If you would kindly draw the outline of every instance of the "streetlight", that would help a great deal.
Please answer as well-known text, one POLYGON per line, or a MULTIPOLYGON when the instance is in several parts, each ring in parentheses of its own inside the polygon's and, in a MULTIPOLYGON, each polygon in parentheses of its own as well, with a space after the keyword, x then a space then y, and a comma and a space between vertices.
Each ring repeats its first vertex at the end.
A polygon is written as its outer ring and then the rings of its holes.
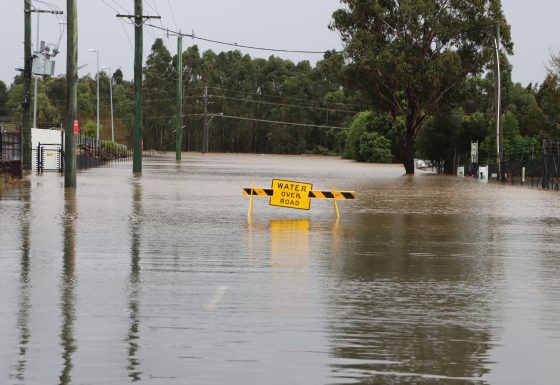
POLYGON ((96 136, 97 142, 99 141, 99 131, 100 127, 99 110, 99 49, 88 49, 88 52, 95 52, 97 57, 97 71, 96 75, 97 81, 97 124, 96 136))
POLYGON ((109 66, 103 66, 105 67, 101 67, 101 69, 106 70, 108 70, 109 77, 110 91, 110 100, 111 120, 111 135, 113 143, 115 141, 114 132, 114 126, 113 111, 113 107, 112 86, 112 74, 111 67, 109 66))
POLYGON ((495 102, 496 124, 496 143, 498 170, 498 179, 503 182, 505 182, 504 169, 503 135, 501 117, 501 79, 500 56, 500 22, 496 22, 495 25, 494 47, 495 53, 495 69, 494 73, 495 87, 495 102))

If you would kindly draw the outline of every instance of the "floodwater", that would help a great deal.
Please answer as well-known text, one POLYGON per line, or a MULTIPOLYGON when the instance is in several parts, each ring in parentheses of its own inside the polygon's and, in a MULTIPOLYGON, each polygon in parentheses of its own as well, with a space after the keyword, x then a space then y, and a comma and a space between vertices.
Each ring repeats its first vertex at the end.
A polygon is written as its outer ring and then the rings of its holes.
POLYGON ((123 384, 136 381, 143 384, 524 384, 557 385, 560 381, 560 193, 425 173, 406 178, 401 167, 360 164, 332 158, 255 155, 188 154, 179 165, 172 155, 144 159, 143 177, 132 177, 131 163, 122 163, 78 173, 78 189, 65 191, 62 177, 56 174, 32 175, 21 185, 0 191, 0 384, 123 384), (270 207, 266 198, 255 197, 252 219, 247 216, 249 199, 241 194, 243 186, 269 187, 273 178, 313 183, 315 189, 355 190, 358 199, 338 202, 341 218, 335 221, 332 201, 313 200, 309 211, 270 207))

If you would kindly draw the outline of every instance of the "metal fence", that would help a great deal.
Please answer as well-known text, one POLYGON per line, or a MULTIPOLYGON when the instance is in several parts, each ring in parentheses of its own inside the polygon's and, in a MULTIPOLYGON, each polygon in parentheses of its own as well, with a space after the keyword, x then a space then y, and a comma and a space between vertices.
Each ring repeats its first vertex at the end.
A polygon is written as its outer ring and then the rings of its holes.
POLYGON ((101 140, 81 134, 79 134, 76 139, 77 147, 77 169, 86 169, 99 166, 109 162, 124 161, 132 158, 132 151, 127 146, 111 142, 101 140))
MULTIPOLYGON (((503 182, 513 185, 523 185, 547 189, 560 190, 560 150, 555 152, 548 152, 543 144, 543 152, 531 155, 529 159, 525 159, 507 160, 501 163, 501 169, 503 173, 503 182)), ((466 162, 457 163, 457 167, 462 166, 464 169, 465 176, 479 177, 479 165, 488 166, 488 173, 487 177, 490 179, 499 180, 500 166, 497 162, 493 162, 474 164, 468 161, 466 162)), ((458 172, 454 167, 454 175, 458 172)), ((463 159, 467 158, 466 155, 463 159)))
MULTIPOLYGON (((76 161, 77 169, 81 170, 100 166, 107 163, 128 160, 132 158, 132 152, 127 146, 123 145, 96 139, 85 135, 79 134, 76 138, 77 149, 76 156, 76 161)), ((8 132, 0 129, 0 173, 6 173, 14 177, 22 177, 22 153, 21 134, 18 132, 8 132)), ((36 148, 31 149, 36 172, 53 171, 63 172, 64 168, 64 143, 57 144, 39 143, 36 148)))
POLYGON ((19 132, 6 132, 0 129, 0 173, 6 173, 15 177, 21 177, 21 137, 19 132))

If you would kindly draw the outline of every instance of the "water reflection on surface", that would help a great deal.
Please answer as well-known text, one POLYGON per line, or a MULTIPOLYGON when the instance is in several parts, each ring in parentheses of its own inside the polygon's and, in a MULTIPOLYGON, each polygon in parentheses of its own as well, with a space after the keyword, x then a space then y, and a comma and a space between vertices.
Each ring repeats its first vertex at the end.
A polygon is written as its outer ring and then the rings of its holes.
POLYGON ((60 301, 62 324, 60 335, 61 340, 63 364, 62 370, 59 378, 61 385, 72 384, 73 355, 77 348, 74 328, 74 324, 76 316, 76 299, 75 288, 77 284, 76 271, 76 231, 75 224, 77 220, 76 199, 76 189, 66 189, 64 192, 64 213, 62 222, 63 228, 63 258, 60 288, 61 297, 60 301))
POLYGON ((462 229, 453 225, 452 219, 441 220, 440 227, 434 227, 433 218, 422 215, 405 215, 397 217, 380 214, 373 220, 359 221, 354 229, 353 241, 346 244, 347 249, 341 251, 345 263, 335 269, 341 285, 333 290, 332 319, 332 335, 333 355, 344 360, 332 366, 334 373, 342 379, 356 376, 363 379, 364 383, 448 383, 451 379, 456 383, 468 383, 480 380, 488 371, 488 354, 491 347, 492 330, 490 326, 491 309, 485 284, 494 267, 474 257, 469 243, 460 242, 462 229), (430 227, 430 231, 417 231, 430 227))
POLYGON ((78 189, 64 191, 62 177, 52 174, 32 175, 27 183, 0 192, 0 384, 97 384, 138 382, 148 384, 343 384, 558 384, 557 363, 560 353, 559 237, 560 202, 557 193, 422 173, 412 178, 402 176, 401 166, 368 165, 321 157, 190 154, 177 164, 172 156, 145 159, 143 177, 133 178, 127 162, 78 174, 78 189), (255 198, 253 216, 247 220, 248 199, 240 193, 253 179, 257 187, 268 187, 272 178, 306 181, 321 189, 332 187, 358 191, 356 201, 339 201, 340 221, 334 220, 332 202, 315 200, 310 211, 288 210, 269 206, 267 199, 255 198))
POLYGON ((21 268, 19 280, 19 293, 17 322, 19 329, 19 351, 17 356, 16 373, 12 378, 20 382, 24 382, 27 363, 27 358, 28 346, 31 336, 31 331, 29 327, 29 322, 31 294, 30 265, 30 224, 32 212, 31 206, 29 185, 26 182, 21 190, 21 198, 23 202, 20 219, 21 237, 21 268))
POLYGON ((130 272, 129 285, 130 285, 128 297, 129 297, 129 331, 126 339, 128 343, 128 364, 127 368, 129 377, 133 382, 141 380, 141 373, 139 369, 140 364, 138 359, 140 319, 140 294, 141 284, 140 275, 141 271, 140 260, 141 236, 142 208, 142 198, 141 183, 139 179, 135 178, 132 183, 133 191, 132 212, 130 220, 131 235, 130 272))

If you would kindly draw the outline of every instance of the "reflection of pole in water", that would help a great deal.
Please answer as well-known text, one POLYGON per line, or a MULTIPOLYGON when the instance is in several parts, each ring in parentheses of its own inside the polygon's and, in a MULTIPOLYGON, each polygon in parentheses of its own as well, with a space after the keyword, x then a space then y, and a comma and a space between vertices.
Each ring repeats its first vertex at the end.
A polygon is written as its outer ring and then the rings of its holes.
POLYGON ((140 262, 140 236, 142 216, 142 207, 141 203, 142 195, 140 182, 138 179, 133 182, 133 203, 131 220, 130 224, 131 228, 131 264, 129 302, 129 328, 126 340, 128 344, 128 362, 127 369, 129 372, 128 376, 133 381, 137 381, 141 380, 141 373, 138 369, 140 363, 137 358, 139 343, 138 345, 140 323, 139 318, 140 276, 141 271, 140 262))
POLYGON ((16 373, 13 378, 21 382, 25 382, 25 373, 27 362, 27 357, 28 345, 31 334, 29 327, 30 295, 30 224, 31 211, 30 192, 30 185, 23 186, 22 197, 24 202, 21 217, 21 246, 22 255, 21 260, 20 283, 20 295, 18 303, 19 307, 17 321, 19 329, 19 344, 18 359, 16 367, 16 373))
POLYGON ((65 214, 63 218, 63 234, 64 238, 63 253, 63 270, 61 280, 61 310, 63 323, 60 335, 62 348, 63 368, 60 377, 60 385, 71 384, 72 356, 77 348, 73 328, 76 315, 75 301, 76 303, 75 292, 76 281, 75 272, 76 263, 75 246, 75 236, 76 231, 75 227, 76 213, 76 190, 68 187, 65 191, 65 214))

